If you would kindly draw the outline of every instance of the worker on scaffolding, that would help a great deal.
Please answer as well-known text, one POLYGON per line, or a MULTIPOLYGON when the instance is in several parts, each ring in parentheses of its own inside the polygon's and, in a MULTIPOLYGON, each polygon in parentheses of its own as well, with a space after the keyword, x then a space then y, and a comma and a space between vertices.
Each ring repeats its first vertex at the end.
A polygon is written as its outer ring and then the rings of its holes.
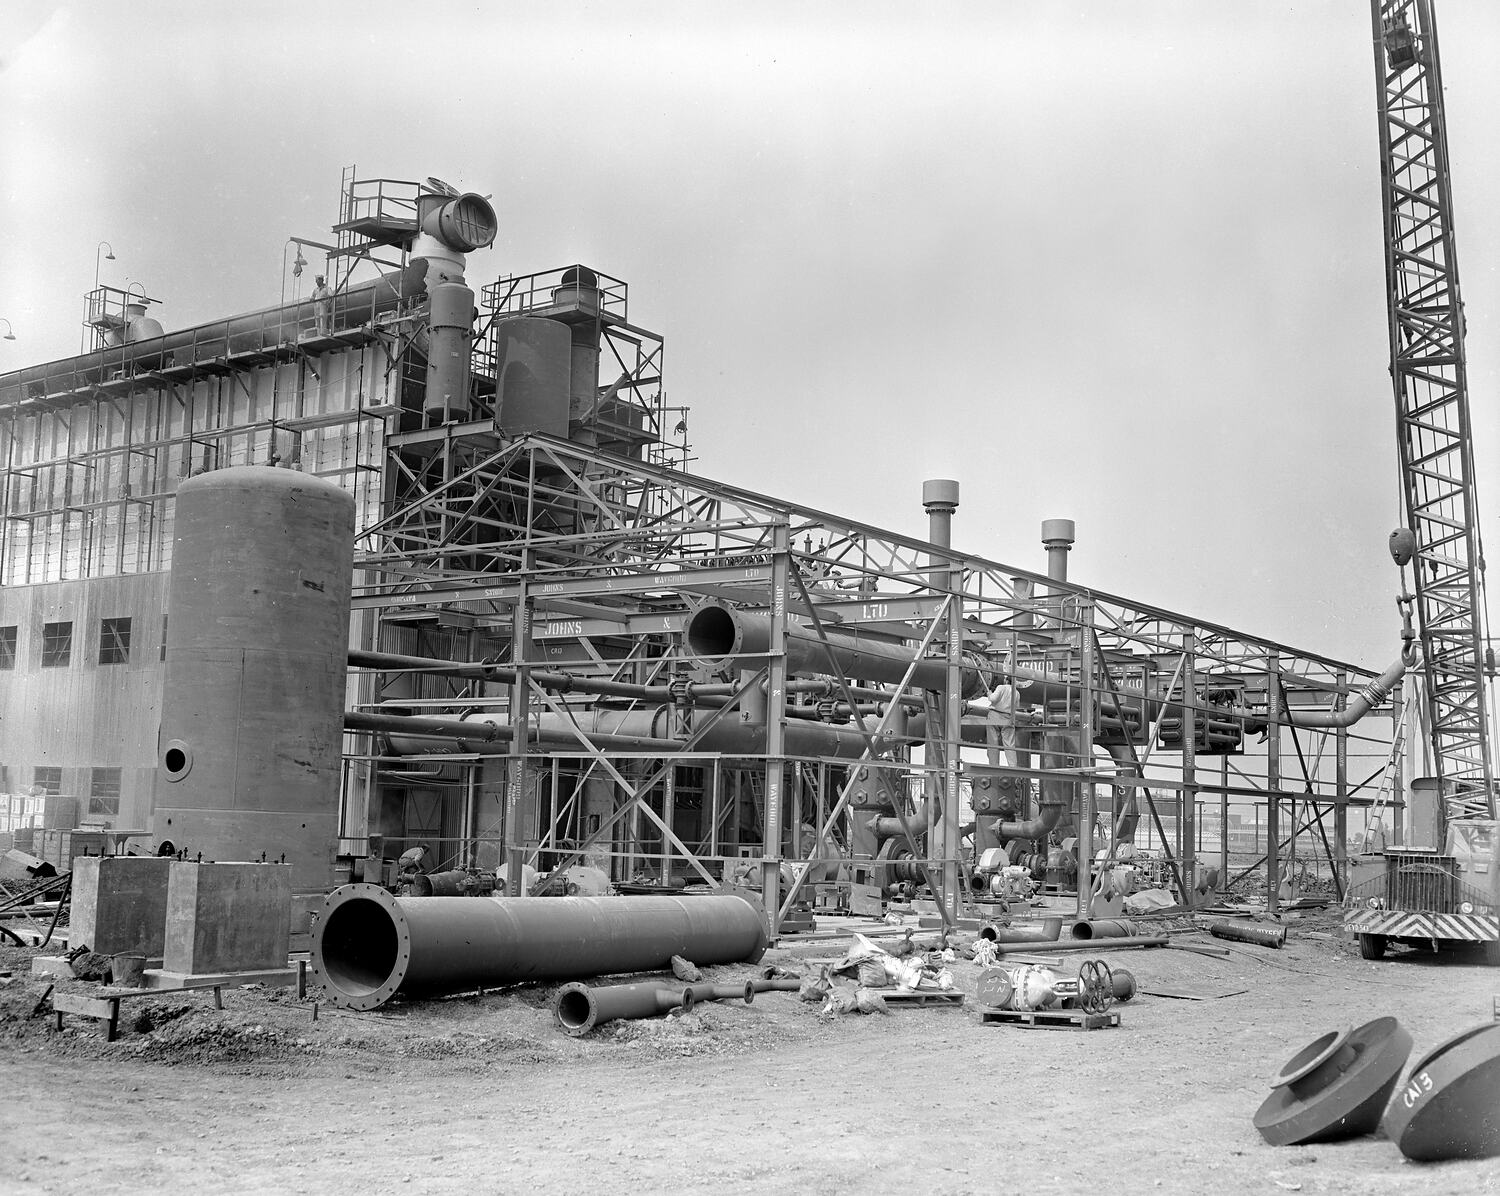
POLYGON ((989 765, 1001 764, 1000 754, 1002 747, 1006 753, 1006 762, 1012 766, 1017 765, 1016 700, 1016 687, 1008 670, 998 674, 999 680, 988 692, 986 701, 988 707, 986 736, 989 765))
POLYGON ((333 315, 332 293, 327 285, 323 274, 315 277, 315 285, 312 295, 314 309, 316 333, 320 336, 328 336, 332 333, 333 315))

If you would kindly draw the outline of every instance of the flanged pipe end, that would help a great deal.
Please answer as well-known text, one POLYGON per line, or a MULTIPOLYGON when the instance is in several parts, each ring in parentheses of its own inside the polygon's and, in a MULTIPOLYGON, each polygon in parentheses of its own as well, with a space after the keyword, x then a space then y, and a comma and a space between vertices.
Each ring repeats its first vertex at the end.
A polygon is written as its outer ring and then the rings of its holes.
POLYGON ((380 885, 357 883, 338 887, 326 896, 323 911, 313 929, 310 955, 313 973, 335 1005, 365 1011, 380 1007, 397 992, 405 978, 411 960, 411 934, 398 900, 380 885))
POLYGON ((1270 1084, 1273 1089, 1285 1086, 1299 1087, 1303 1092, 1314 1092, 1323 1088, 1340 1074, 1341 1068, 1324 1068, 1325 1064, 1335 1060, 1340 1051, 1344 1050, 1353 1031, 1351 1026, 1324 1034, 1303 1047, 1285 1063, 1270 1084))
POLYGON ((1278 1075, 1276 1086, 1253 1116, 1254 1126, 1270 1145, 1288 1145, 1353 1137, 1374 1131, 1411 1049, 1412 1039, 1393 1017, 1383 1017, 1350 1031, 1334 1031, 1321 1036, 1294 1054, 1278 1075))
POLYGON ((554 1013, 560 1027, 570 1036, 579 1037, 589 1032, 596 1024, 598 1009, 589 986, 581 983, 569 983, 560 989, 554 1001, 554 1013))

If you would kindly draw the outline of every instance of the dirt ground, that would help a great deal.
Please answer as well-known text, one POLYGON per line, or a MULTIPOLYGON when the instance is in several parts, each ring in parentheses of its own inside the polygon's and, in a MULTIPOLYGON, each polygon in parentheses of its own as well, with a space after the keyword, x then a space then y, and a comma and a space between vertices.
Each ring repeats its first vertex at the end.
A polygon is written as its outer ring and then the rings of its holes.
MULTIPOLYGON (((555 986, 349 1012, 298 1000, 291 989, 226 989, 222 1013, 205 993, 128 1000, 120 1039, 106 1044, 99 1023, 69 1015, 59 1032, 49 1011, 31 1016, 47 985, 29 976, 32 950, 0 948, 0 1136, 0 1192, 207 1192, 546 1191, 947 1193, 1218 1192, 1500 1192, 1500 1159, 1413 1165, 1380 1136, 1303 1148, 1266 1146, 1251 1123, 1272 1077, 1296 1049, 1329 1030, 1395 1014, 1416 1040, 1411 1061, 1454 1032, 1492 1019, 1500 974, 1474 956, 1401 954, 1374 964, 1341 940, 1333 913, 1293 921, 1284 951, 1179 933, 1172 941, 1228 949, 1224 958, 1171 949, 1094 950, 1056 960, 1062 973, 1093 956, 1130 969, 1145 992, 1120 1007, 1120 1027, 1087 1032, 981 1024, 973 998, 977 965, 952 965, 966 1006, 827 1016, 792 992, 701 1006, 688 1015, 608 1024, 579 1039, 561 1033, 548 1006, 555 986), (1150 995, 1150 989, 1192 992, 1206 1000, 1150 995)), ((762 961, 802 970, 842 955, 848 940, 786 941, 762 961)), ((711 981, 744 980, 756 971, 748 965, 708 969, 711 981)))

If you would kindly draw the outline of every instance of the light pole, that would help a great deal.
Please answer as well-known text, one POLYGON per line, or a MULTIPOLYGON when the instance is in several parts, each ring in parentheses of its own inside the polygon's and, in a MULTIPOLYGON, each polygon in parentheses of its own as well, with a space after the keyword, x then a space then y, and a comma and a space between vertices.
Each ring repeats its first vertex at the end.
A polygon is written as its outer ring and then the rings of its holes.
POLYGON ((2 339, 8 341, 12 341, 16 340, 9 320, 0 316, 0 323, 4 324, 6 330, 2 339))
POLYGON ((113 252, 112 245, 106 241, 100 241, 96 248, 96 268, 94 288, 97 292, 99 286, 102 260, 117 260, 113 252), (99 250, 109 250, 101 259, 99 250))

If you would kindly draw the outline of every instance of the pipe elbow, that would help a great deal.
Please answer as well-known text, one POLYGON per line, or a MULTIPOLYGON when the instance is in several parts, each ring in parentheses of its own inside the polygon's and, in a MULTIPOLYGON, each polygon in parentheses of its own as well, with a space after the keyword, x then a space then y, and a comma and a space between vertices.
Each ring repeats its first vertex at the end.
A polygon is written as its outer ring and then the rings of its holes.
POLYGON ((1293 726, 1313 728, 1348 728, 1386 700, 1396 684, 1404 675, 1413 662, 1408 660, 1409 649, 1403 649, 1402 655, 1378 676, 1359 688, 1352 696, 1343 710, 1313 711, 1289 711, 1289 723, 1293 726))

